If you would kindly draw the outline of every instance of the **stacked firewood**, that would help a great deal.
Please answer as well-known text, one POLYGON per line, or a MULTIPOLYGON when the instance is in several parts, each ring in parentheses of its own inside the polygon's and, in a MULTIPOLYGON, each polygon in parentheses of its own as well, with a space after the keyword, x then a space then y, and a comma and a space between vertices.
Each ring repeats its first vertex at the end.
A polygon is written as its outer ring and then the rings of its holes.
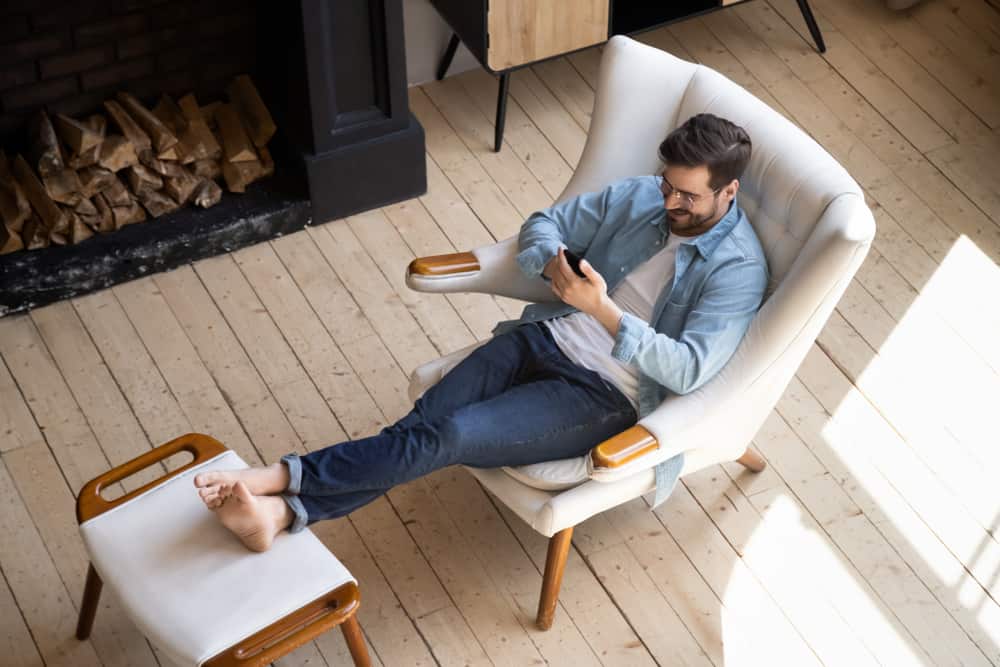
POLYGON ((104 102, 104 113, 81 119, 40 111, 30 120, 27 153, 10 159, 0 149, 0 255, 17 250, 78 243, 98 233, 112 232, 126 225, 167 214, 189 203, 205 208, 216 205, 222 197, 221 182, 232 192, 242 193, 251 182, 273 173, 274 165, 266 145, 277 129, 250 78, 241 74, 227 88, 229 102, 214 102, 202 107, 191 93, 175 100, 164 94, 152 110, 126 92, 104 102))

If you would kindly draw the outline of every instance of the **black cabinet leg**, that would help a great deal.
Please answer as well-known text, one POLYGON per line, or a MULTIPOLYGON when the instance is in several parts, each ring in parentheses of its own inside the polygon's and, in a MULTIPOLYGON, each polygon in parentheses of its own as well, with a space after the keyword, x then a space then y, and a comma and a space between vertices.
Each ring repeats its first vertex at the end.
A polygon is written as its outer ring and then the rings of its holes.
POLYGON ((826 49, 822 35, 807 0, 797 0, 798 5, 818 50, 821 53, 825 53, 826 49))
POLYGON ((437 80, 442 80, 445 76, 454 56, 460 41, 459 36, 455 33, 453 33, 441 60, 437 72, 437 80))
POLYGON ((505 120, 509 81, 509 72, 500 75, 495 126, 495 143, 494 152, 499 152, 502 146, 505 120))

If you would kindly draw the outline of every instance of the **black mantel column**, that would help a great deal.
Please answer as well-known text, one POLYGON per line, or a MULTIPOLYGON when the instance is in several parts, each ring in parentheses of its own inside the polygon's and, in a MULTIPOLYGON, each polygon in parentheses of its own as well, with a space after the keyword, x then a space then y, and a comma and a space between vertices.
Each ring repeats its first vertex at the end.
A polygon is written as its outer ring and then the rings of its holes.
POLYGON ((274 19, 288 28, 278 40, 267 21, 259 21, 260 38, 267 39, 271 48, 261 49, 261 55, 272 54, 274 61, 259 63, 271 78, 276 63, 284 62, 285 81, 269 81, 274 88, 288 91, 278 103, 283 106, 289 138, 303 158, 316 224, 420 195, 427 192, 423 129, 408 110, 402 0, 301 0, 301 16, 292 23, 293 7, 281 2, 261 2, 258 6, 269 6, 263 14, 274 16, 276 5, 284 16, 274 19))

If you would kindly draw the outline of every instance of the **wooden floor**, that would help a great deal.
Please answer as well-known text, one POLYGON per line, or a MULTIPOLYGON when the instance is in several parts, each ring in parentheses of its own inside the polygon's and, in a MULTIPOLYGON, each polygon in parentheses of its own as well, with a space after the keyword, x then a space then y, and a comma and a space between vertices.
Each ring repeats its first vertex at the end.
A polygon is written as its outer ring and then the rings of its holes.
MULTIPOLYGON (((878 236, 866 262, 754 444, 771 465, 759 476, 725 465, 687 478, 655 514, 640 500, 595 518, 577 528, 554 628, 541 634, 532 625, 547 543, 487 497, 467 473, 451 468, 395 490, 350 517, 317 526, 317 532, 362 582, 361 622, 377 665, 781 665, 1000 665, 1000 419, 1000 12, 985 0, 926 0, 910 13, 890 13, 876 0, 811 0, 829 49, 823 57, 814 51, 794 0, 761 0, 648 34, 642 40, 719 70, 765 100, 823 144, 862 184, 877 219, 878 236)), ((429 191, 424 197, 0 321, 0 657, 2 665, 167 665, 106 595, 90 642, 72 639, 87 563, 74 520, 74 494, 87 479, 176 435, 193 430, 212 433, 253 463, 367 434, 406 413, 406 376, 416 365, 488 335, 495 321, 518 312, 519 304, 487 297, 419 295, 405 289, 402 269, 415 256, 467 249, 513 233, 527 214, 550 203, 567 182, 585 140, 600 52, 593 48, 513 75, 504 150, 491 153, 495 80, 478 70, 410 90, 411 107, 426 130, 429 191)), ((338 632, 280 661, 283 666, 350 663, 338 632)))

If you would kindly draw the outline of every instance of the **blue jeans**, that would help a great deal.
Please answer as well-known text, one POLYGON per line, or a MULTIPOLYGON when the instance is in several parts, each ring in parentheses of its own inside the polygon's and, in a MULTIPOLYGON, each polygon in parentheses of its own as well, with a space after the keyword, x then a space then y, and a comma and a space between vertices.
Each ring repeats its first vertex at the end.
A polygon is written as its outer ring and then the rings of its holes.
POLYGON ((341 443, 301 456, 292 453, 282 458, 290 473, 290 483, 283 497, 296 515, 289 532, 296 532, 315 521, 342 516, 376 499, 393 487, 453 464, 481 467, 517 466, 583 455, 599 443, 636 424, 637 415, 630 401, 597 373, 574 364, 561 352, 544 323, 531 323, 500 335, 478 348, 417 400, 413 410, 399 421, 371 437, 341 443))

